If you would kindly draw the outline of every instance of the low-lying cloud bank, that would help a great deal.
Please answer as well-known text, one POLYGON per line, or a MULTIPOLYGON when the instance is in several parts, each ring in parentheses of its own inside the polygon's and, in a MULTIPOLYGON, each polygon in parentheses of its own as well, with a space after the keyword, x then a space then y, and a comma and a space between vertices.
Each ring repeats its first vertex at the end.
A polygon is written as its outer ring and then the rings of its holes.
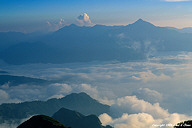
POLYGON ((170 123, 174 124, 183 120, 188 120, 192 114, 191 104, 192 94, 192 90, 191 86, 192 80, 191 78, 192 74, 192 53, 181 53, 172 56, 160 55, 149 59, 149 60, 141 62, 128 62, 124 63, 114 62, 97 62, 85 63, 63 64, 38 64, 10 66, 10 65, 2 67, 2 70, 7 71, 14 75, 22 75, 30 77, 40 78, 53 81, 52 83, 45 85, 30 85, 24 84, 16 86, 10 86, 9 83, 0 86, 0 103, 19 102, 37 100, 46 100, 52 98, 60 98, 74 92, 86 92, 87 94, 103 103, 111 105, 111 111, 109 115, 105 114, 101 115, 100 118, 104 124, 110 124, 118 128, 123 128, 128 126, 132 128, 154 127, 155 124, 166 124, 170 123))
POLYGON ((143 113, 131 114, 124 113, 121 117, 117 118, 113 118, 107 114, 105 113, 101 115, 100 114, 99 118, 104 125, 109 125, 107 124, 114 126, 114 128, 146 128, 163 127, 172 127, 177 124, 177 123, 181 121, 188 120, 189 118, 189 117, 175 113, 173 114, 169 114, 166 118, 156 119, 151 115, 147 113, 143 113))
POLYGON ((127 96, 117 99, 117 101, 111 107, 111 111, 112 115, 117 114, 115 117, 111 116, 106 113, 103 114, 99 116, 99 118, 101 121, 103 125, 111 125, 115 127, 116 128, 142 128, 147 127, 145 128, 164 127, 168 127, 176 125, 177 123, 182 121, 191 119, 192 118, 183 114, 173 113, 171 114, 167 111, 169 110, 165 110, 159 106, 159 103, 152 104, 143 100, 139 100, 136 96, 127 96))

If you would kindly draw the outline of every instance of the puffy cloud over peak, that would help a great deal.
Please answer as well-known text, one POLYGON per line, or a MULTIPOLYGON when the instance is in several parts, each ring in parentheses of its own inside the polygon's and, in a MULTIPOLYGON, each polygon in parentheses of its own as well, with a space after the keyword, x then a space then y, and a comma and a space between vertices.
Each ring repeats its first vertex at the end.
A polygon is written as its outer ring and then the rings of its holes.
POLYGON ((88 15, 85 13, 79 16, 78 17, 79 20, 83 20, 83 21, 91 23, 91 20, 90 20, 88 15))
POLYGON ((77 17, 77 20, 81 26, 93 26, 94 25, 91 21, 89 17, 86 13, 83 14, 77 17))

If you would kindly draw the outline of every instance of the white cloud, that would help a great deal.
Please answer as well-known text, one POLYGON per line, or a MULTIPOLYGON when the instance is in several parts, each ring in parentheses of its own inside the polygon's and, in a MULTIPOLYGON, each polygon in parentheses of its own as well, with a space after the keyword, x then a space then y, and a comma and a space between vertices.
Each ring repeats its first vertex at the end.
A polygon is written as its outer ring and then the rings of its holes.
POLYGON ((92 87, 91 85, 87 84, 81 84, 79 90, 80 92, 84 92, 91 96, 93 98, 104 104, 106 104, 110 105, 114 104, 114 100, 110 100, 105 96, 101 96, 101 95, 97 89, 96 87, 92 87))
POLYGON ((52 98, 61 98, 70 93, 73 91, 73 88, 67 84, 63 83, 52 83, 54 84, 44 85, 31 85, 23 84, 16 86, 9 86, 9 88, 4 88, 0 89, 0 103, 16 103, 24 101, 39 100, 46 100, 52 98))
POLYGON ((160 102, 163 98, 162 94, 161 94, 158 92, 154 90, 152 90, 148 88, 141 88, 137 90, 132 93, 132 95, 136 95, 139 99, 144 99, 144 100, 149 102, 152 103, 160 102))
POLYGON ((86 93, 94 98, 98 99, 98 91, 96 87, 92 87, 91 85, 85 84, 81 84, 81 89, 80 90, 86 93))
POLYGON ((115 104, 111 106, 111 112, 117 115, 114 116, 119 116, 123 114, 124 113, 147 113, 151 115, 153 115, 154 118, 164 118, 168 116, 168 110, 165 110, 159 106, 159 103, 152 104, 143 100, 139 100, 136 96, 124 96, 126 97, 118 98, 115 104))
POLYGON ((63 25, 64 23, 64 19, 60 19, 59 24, 59 25, 63 25))
POLYGON ((121 117, 112 119, 112 117, 105 113, 99 116, 100 121, 101 119, 102 124, 107 125, 111 125, 115 127, 113 128, 149 128, 160 127, 160 126, 165 128, 166 127, 170 127, 171 124, 172 127, 179 122, 190 119, 190 118, 184 115, 176 114, 177 113, 171 114, 169 114, 166 118, 156 119, 151 115, 147 113, 128 114, 126 113, 122 114, 122 116, 121 117), (165 126, 168 125, 170 125, 169 126, 165 126))
POLYGON ((50 31, 55 31, 65 26, 65 20, 61 18, 62 19, 60 19, 56 21, 47 21, 46 23, 48 26, 50 31))
POLYGON ((102 122, 102 123, 104 126, 112 122, 113 121, 112 117, 105 113, 104 113, 100 115, 99 118, 102 122))
POLYGON ((127 113, 124 113, 121 117, 113 119, 111 119, 111 117, 109 115, 105 114, 100 115, 99 118, 103 124, 109 125, 107 124, 114 126, 116 128, 150 128, 155 121, 153 117, 150 115, 146 113, 141 113, 128 115, 127 113), (106 124, 105 119, 109 121, 106 124))
POLYGON ((16 128, 22 123, 31 118, 33 116, 30 116, 30 117, 19 120, 15 121, 15 120, 4 121, 3 123, 0 123, 0 128, 16 128))
POLYGON ((77 21, 81 24, 79 25, 86 26, 93 26, 94 25, 91 21, 89 17, 86 13, 83 14, 77 17, 77 21))
POLYGON ((7 94, 4 90, 2 90, 0 89, 0 104, 6 102, 9 98, 8 92, 7 94))
POLYGON ((47 87, 47 91, 50 92, 54 94, 62 94, 62 93, 66 94, 71 92, 72 90, 72 89, 68 84, 60 83, 56 83, 52 84, 47 87))
POLYGON ((170 77, 162 73, 159 75, 157 75, 151 72, 151 70, 149 70, 147 71, 135 73, 132 77, 132 79, 137 80, 142 80, 143 82, 154 81, 162 81, 172 79, 170 77))
POLYGON ((60 98, 64 97, 64 95, 68 94, 72 91, 72 87, 67 84, 61 83, 56 83, 52 84, 48 86, 46 92, 47 90, 47 95, 49 95, 51 96, 47 99, 54 98, 60 98))
POLYGON ((192 118, 186 115, 175 113, 170 114, 168 111, 169 110, 164 110, 164 109, 160 107, 158 103, 152 104, 146 101, 137 99, 137 97, 135 96, 125 96, 127 97, 118 98, 115 103, 115 104, 111 106, 110 115, 109 115, 105 113, 100 115, 99 118, 104 125, 111 125, 115 127, 113 128, 153 128, 162 125, 171 125, 173 126, 179 122, 192 119, 192 118), (116 116, 113 115, 117 114, 116 115, 116 116))
POLYGON ((2 123, 1 125, 0 123, 0 128, 14 128, 18 127, 19 124, 15 123, 2 123))

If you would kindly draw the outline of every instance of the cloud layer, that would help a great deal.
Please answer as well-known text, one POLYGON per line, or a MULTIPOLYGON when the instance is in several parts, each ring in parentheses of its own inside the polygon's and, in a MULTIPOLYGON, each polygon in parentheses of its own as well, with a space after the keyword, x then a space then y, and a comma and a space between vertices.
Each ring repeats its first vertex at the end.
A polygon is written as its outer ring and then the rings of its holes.
POLYGON ((105 113, 100 115, 99 118, 101 121, 103 125, 111 125, 115 127, 116 128, 142 128, 147 127, 145 128, 164 127, 172 127, 177 124, 177 123, 182 121, 191 119, 191 117, 182 114, 174 113, 171 114, 167 111, 169 110, 164 110, 164 109, 160 107, 158 103, 152 104, 143 100, 139 100, 136 96, 125 96, 127 97, 118 98, 116 102, 112 105, 111 110, 112 116, 109 115, 105 113), (115 117, 112 115, 117 114, 118 114, 118 116, 116 115, 115 117))
POLYGON ((117 118, 113 118, 107 114, 105 113, 99 116, 100 121, 101 119, 102 124, 107 125, 111 125, 115 127, 113 128, 146 128, 163 127, 172 127, 178 123, 178 122, 183 121, 189 119, 189 117, 183 115, 175 114, 177 113, 171 114, 169 114, 166 118, 162 119, 154 119, 153 116, 147 113, 143 113, 131 114, 124 113, 121 117, 117 118))
POLYGON ((9 65, 2 67, 2 70, 7 71, 14 75, 24 75, 24 76, 40 78, 50 80, 52 83, 45 85, 30 85, 25 84, 17 86, 10 86, 9 83, 0 86, 0 103, 13 102, 18 102, 30 100, 46 100, 52 98, 60 98, 73 92, 86 92, 87 94, 103 103, 111 105, 111 112, 100 116, 100 118, 104 124, 110 124, 116 127, 121 127, 123 128, 128 126, 133 128, 152 127, 153 124, 174 123, 189 119, 192 114, 191 106, 192 92, 191 84, 192 82, 191 75, 192 77, 192 53, 185 53, 178 53, 171 56, 161 55, 154 57, 142 62, 127 62, 123 63, 115 62, 96 62, 84 63, 62 64, 35 64, 15 66, 9 65), (136 126, 133 125, 135 122, 136 126))

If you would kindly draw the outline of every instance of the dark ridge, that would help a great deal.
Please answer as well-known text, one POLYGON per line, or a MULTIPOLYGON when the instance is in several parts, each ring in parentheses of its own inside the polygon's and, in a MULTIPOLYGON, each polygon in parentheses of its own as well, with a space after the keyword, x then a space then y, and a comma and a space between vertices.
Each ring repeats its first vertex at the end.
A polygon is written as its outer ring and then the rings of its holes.
POLYGON ((16 128, 68 128, 66 127, 62 124, 56 120, 48 116, 42 115, 36 115, 38 116, 34 116, 32 117, 28 120, 23 123, 16 128))
POLYGON ((66 126, 74 128, 113 128, 110 126, 106 126, 108 127, 102 126, 102 125, 99 119, 96 115, 90 115, 86 116, 76 111, 73 111, 65 108, 61 108, 60 110, 55 113, 52 117, 60 122, 66 126))

